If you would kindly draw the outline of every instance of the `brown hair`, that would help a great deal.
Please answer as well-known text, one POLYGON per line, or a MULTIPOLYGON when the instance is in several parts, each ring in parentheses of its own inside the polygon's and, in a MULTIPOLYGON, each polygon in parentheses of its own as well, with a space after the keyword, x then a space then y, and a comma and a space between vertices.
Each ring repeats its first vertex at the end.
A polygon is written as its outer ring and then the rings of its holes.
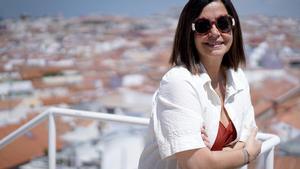
POLYGON ((193 32, 191 26, 193 22, 199 15, 202 11, 205 6, 210 3, 214 1, 221 1, 224 5, 229 15, 231 15, 235 20, 235 26, 233 30, 233 41, 231 46, 228 52, 224 55, 221 65, 227 69, 232 67, 235 71, 241 64, 245 64, 246 60, 243 46, 243 42, 240 24, 239 18, 237 13, 233 5, 230 0, 189 0, 182 10, 178 23, 175 35, 173 47, 171 57, 169 61, 170 65, 182 65, 186 67, 192 74, 198 74, 200 71, 199 62, 200 64, 200 58, 197 51, 194 40, 193 32))

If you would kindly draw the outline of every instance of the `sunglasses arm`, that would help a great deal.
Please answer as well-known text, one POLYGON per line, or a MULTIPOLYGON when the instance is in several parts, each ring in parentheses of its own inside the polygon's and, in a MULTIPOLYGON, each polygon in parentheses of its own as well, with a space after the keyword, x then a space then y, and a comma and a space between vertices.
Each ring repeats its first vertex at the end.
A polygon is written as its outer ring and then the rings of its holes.
POLYGON ((193 31, 197 30, 195 28, 195 23, 192 23, 192 31, 193 31))
POLYGON ((235 26, 235 21, 233 17, 231 18, 232 20, 232 26, 235 26))

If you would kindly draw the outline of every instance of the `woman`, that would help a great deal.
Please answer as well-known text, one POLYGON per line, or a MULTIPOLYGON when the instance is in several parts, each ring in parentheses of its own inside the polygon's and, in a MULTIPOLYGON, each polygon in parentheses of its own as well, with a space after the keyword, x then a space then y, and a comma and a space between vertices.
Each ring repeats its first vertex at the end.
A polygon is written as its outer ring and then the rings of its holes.
POLYGON ((238 16, 230 0, 190 0, 185 6, 180 16, 177 28, 170 62, 173 66, 162 78, 159 89, 154 96, 153 107, 146 146, 140 158, 139 169, 194 169, 237 168, 255 159, 260 152, 261 142, 255 139, 257 130, 255 124, 253 107, 251 102, 248 82, 239 66, 245 63, 245 57, 243 47, 241 30, 238 16))

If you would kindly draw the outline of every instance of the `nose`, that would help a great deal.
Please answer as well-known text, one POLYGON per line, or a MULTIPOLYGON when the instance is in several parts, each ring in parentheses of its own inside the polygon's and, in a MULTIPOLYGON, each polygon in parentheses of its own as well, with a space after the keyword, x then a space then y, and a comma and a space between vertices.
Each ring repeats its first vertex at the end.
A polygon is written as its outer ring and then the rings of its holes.
POLYGON ((210 35, 216 37, 220 36, 220 33, 215 24, 212 24, 212 26, 210 30, 210 35))

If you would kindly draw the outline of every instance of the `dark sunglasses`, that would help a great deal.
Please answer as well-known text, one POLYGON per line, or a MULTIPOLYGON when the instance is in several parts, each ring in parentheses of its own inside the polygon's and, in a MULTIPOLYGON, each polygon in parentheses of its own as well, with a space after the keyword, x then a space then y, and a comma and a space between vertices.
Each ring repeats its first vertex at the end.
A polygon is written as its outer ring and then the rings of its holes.
POLYGON ((224 15, 226 16, 221 16, 216 19, 216 21, 210 21, 209 19, 203 18, 196 19, 195 22, 192 23, 192 30, 200 34, 204 34, 208 33, 211 29, 213 24, 215 24, 216 27, 220 32, 225 33, 229 33, 235 25, 235 21, 233 17, 229 15, 224 15))

